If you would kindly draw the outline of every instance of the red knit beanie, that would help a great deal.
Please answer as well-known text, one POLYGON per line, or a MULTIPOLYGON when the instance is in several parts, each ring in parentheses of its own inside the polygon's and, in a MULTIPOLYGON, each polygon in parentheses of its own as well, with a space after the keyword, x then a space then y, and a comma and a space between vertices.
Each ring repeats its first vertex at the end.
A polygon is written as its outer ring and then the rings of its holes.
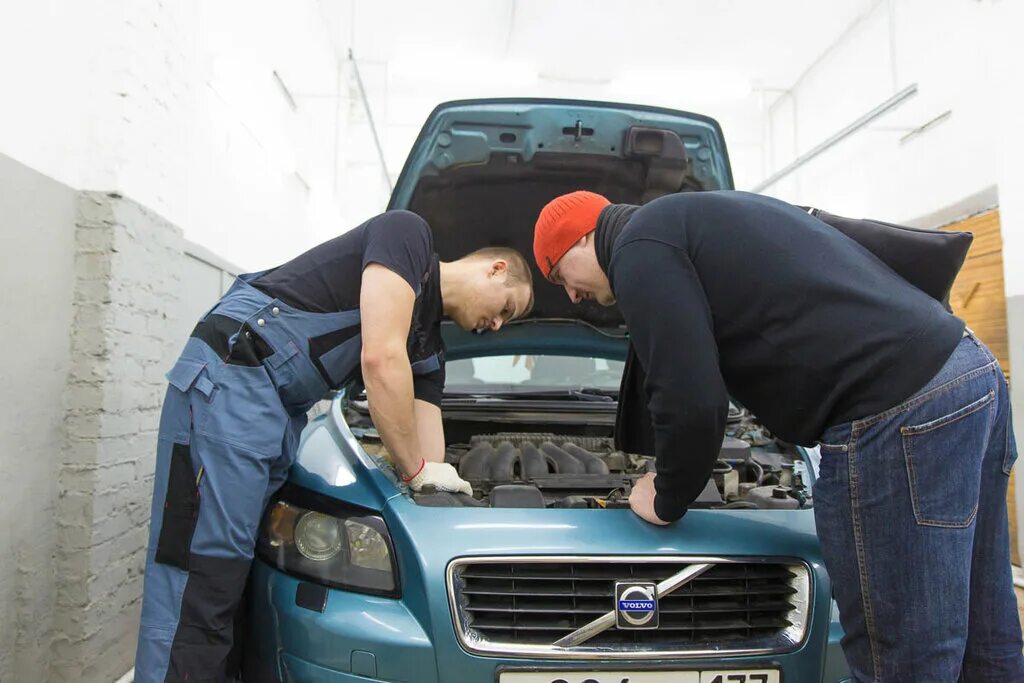
POLYGON ((548 203, 541 211, 536 222, 534 240, 534 254, 539 269, 546 278, 562 256, 581 238, 595 229, 598 217, 603 208, 611 203, 604 196, 588 191, 576 191, 558 197, 548 203))

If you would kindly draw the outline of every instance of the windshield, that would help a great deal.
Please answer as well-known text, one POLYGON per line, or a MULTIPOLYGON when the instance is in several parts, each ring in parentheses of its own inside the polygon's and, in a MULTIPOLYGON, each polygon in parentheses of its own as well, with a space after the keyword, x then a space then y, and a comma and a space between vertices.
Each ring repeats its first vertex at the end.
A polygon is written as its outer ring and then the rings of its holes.
POLYGON ((576 388, 612 391, 618 390, 625 362, 601 358, 549 355, 507 355, 455 360, 446 362, 446 377, 445 392, 451 394, 501 391, 527 393, 542 390, 576 388))

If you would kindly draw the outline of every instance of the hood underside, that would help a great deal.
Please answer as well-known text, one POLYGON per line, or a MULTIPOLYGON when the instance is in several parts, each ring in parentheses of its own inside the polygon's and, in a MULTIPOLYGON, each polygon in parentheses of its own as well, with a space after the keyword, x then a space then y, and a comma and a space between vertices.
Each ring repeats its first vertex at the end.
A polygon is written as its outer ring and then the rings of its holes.
POLYGON ((714 120, 685 112, 620 104, 551 100, 482 100, 445 103, 433 111, 415 144, 393 194, 389 209, 406 208, 424 217, 433 229, 436 250, 442 260, 451 260, 484 246, 511 246, 525 255, 534 271, 535 301, 532 319, 573 318, 604 328, 622 325, 622 316, 615 307, 604 308, 592 302, 571 305, 563 290, 545 282, 532 260, 533 224, 546 202, 561 194, 582 189, 601 193, 614 203, 642 204, 668 193, 732 188, 732 179, 721 131, 714 120))

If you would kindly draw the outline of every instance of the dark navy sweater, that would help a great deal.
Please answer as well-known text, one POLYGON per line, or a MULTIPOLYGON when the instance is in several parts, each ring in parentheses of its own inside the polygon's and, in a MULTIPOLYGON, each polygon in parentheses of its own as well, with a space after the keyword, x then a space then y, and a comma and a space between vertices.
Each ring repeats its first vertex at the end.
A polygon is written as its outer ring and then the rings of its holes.
POLYGON ((720 450, 730 395, 754 413, 762 424, 784 441, 812 445, 826 427, 881 412, 905 400, 935 376, 960 340, 965 325, 935 301, 900 277, 859 244, 800 209, 772 198, 740 192, 702 192, 664 196, 637 210, 620 229, 611 246, 607 273, 646 378, 645 391, 653 425, 657 469, 655 511, 666 522, 681 517, 706 484, 720 450))

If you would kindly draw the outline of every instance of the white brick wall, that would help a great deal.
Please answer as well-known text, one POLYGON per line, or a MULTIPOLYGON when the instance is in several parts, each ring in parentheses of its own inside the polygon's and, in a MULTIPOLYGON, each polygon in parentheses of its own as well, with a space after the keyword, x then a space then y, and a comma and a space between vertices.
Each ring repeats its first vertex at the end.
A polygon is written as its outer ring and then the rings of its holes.
POLYGON ((162 377, 178 340, 172 333, 178 301, 178 273, 184 257, 181 231, 156 215, 115 194, 84 192, 79 195, 76 235, 74 315, 71 338, 71 365, 64 398, 66 436, 58 482, 59 542, 56 559, 58 585, 54 627, 55 635, 50 674, 53 681, 114 680, 130 667, 133 656, 141 591, 159 409, 166 384, 162 377))
MULTIPOLYGON (((55 334, 64 338, 66 364, 59 364, 59 345, 43 337, 34 355, 32 344, 17 340, 5 354, 36 371, 5 375, 1 388, 8 404, 27 400, 37 384, 50 387, 32 413, 9 410, 14 417, 38 422, 34 430, 0 423, 5 448, 0 453, 0 474, 18 484, 12 495, 0 498, 5 534, 0 537, 0 680, 104 683, 117 679, 133 665, 150 510, 157 428, 166 382, 164 376, 198 316, 224 292, 237 268, 183 240, 180 228, 116 193, 80 192, 65 214, 67 238, 33 261, 67 259, 66 283, 37 293, 38 305, 52 306, 64 296, 69 310, 55 334), (58 363, 49 375, 38 368, 58 363)), ((26 285, 16 272, 2 283, 13 292, 26 285)), ((31 300, 11 312, 23 320, 31 300)), ((7 199, 0 190, 0 218, 7 199)))

